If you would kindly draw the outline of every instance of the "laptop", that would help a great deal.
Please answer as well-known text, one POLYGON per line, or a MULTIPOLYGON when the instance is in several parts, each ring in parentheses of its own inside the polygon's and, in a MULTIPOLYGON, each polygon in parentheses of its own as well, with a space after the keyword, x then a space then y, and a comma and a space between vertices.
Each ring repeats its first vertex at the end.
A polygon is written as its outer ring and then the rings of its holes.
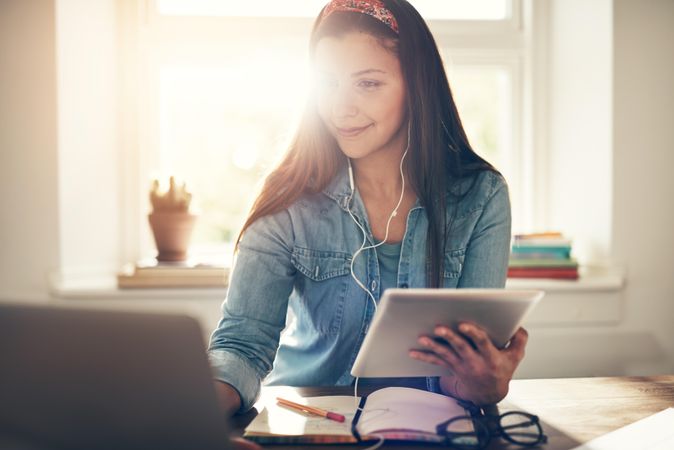
POLYGON ((228 449, 227 422, 217 403, 212 374, 199 325, 195 319, 182 315, 111 311, 11 304, 0 304, 0 448, 25 449, 228 449))

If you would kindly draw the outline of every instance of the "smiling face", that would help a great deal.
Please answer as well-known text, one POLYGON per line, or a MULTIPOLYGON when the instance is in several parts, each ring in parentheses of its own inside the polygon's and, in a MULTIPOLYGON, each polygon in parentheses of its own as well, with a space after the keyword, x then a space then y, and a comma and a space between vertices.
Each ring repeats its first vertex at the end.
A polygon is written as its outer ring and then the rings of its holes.
POLYGON ((318 112, 324 124, 337 141, 343 153, 350 158, 359 159, 381 152, 401 152, 406 141, 405 114, 405 86, 398 57, 371 35, 360 32, 352 32, 340 37, 324 37, 317 44, 315 52, 315 65, 318 84, 317 91, 318 112))

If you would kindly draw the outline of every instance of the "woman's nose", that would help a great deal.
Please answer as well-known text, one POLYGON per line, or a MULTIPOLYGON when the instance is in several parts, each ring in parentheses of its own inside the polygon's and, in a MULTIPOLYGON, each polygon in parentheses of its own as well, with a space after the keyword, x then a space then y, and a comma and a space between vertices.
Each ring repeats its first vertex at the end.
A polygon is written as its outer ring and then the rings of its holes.
POLYGON ((350 92, 346 92, 346 91, 342 89, 338 89, 334 96, 333 109, 333 115, 337 118, 344 118, 356 116, 358 109, 350 92))

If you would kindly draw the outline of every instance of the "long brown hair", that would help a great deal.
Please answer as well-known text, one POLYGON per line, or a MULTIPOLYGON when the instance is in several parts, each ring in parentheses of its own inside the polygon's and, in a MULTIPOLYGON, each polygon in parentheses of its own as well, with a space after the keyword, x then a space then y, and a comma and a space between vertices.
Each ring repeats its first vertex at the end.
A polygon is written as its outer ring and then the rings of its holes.
MULTIPOLYGON (((407 116, 410 121, 410 156, 407 160, 410 183, 424 208, 428 219, 427 264, 427 282, 430 287, 441 286, 446 238, 450 230, 453 217, 447 218, 447 205, 453 186, 461 180, 483 170, 495 170, 490 164, 475 153, 469 143, 456 108, 441 58, 432 34, 418 12, 406 0, 383 0, 398 22, 399 35, 381 22, 365 14, 353 12, 334 12, 321 21, 319 17, 314 24, 310 41, 310 54, 312 59, 317 42, 324 37, 339 37, 354 31, 366 32, 379 40, 383 47, 398 54, 406 86, 407 116)), ((246 229, 258 219, 286 209, 303 195, 318 193, 333 179, 347 159, 318 116, 316 104, 310 100, 306 107, 297 132, 285 156, 278 165, 266 178, 237 239, 237 246, 246 229)), ((461 195, 453 199, 456 206, 461 195)))

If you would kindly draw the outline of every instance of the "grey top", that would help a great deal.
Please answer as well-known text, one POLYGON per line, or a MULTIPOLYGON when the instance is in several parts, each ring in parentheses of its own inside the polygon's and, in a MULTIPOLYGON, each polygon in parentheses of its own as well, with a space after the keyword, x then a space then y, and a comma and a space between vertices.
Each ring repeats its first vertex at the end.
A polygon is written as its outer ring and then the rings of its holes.
POLYGON ((403 244, 401 243, 385 243, 376 248, 380 272, 380 284, 381 292, 384 292, 385 289, 397 287, 398 266, 399 266, 401 246, 403 244))

